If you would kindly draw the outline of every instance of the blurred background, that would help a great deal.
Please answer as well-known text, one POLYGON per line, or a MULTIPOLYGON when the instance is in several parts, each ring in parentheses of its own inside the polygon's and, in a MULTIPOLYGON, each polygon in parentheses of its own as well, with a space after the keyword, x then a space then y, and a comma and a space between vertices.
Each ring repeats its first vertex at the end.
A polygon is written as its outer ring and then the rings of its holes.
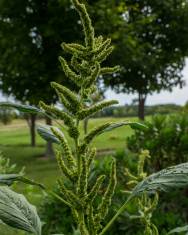
MULTIPOLYGON (((118 120, 141 120, 149 126, 148 132, 134 132, 130 129, 120 128, 112 133, 108 133, 98 138, 95 143, 98 149, 98 156, 94 167, 99 172, 109 172, 110 157, 115 156, 119 162, 119 184, 110 214, 112 214, 126 196, 121 194, 122 186, 126 187, 126 178, 123 174, 125 165, 134 171, 138 155, 142 149, 149 149, 153 160, 147 162, 147 172, 153 172, 168 166, 188 161, 188 34, 188 0, 82 0, 87 6, 95 28, 96 35, 102 35, 106 38, 110 37, 115 50, 105 63, 108 66, 120 64, 122 70, 112 76, 101 76, 98 81, 99 92, 93 96, 93 102, 95 103, 105 98, 119 100, 119 105, 107 109, 84 122, 82 128, 82 133, 86 133, 91 128, 102 122, 118 120)), ((58 56, 66 56, 61 47, 61 42, 82 42, 83 34, 78 15, 73 8, 70 0, 0 0, 0 102, 8 101, 38 106, 39 101, 42 100, 49 104, 57 104, 57 98, 49 85, 52 80, 69 86, 69 82, 60 67, 58 56)), ((16 164, 13 171, 20 171, 24 165, 26 175, 47 185, 56 188, 55 181, 59 175, 51 143, 46 143, 36 134, 36 126, 40 123, 52 124, 50 119, 45 119, 39 115, 26 115, 15 110, 6 108, 0 109, 0 150, 3 155, 0 159, 0 171, 5 168, 6 164, 16 164)), ((17 184, 16 189, 26 194, 28 198, 40 208, 40 214, 46 223, 45 234, 58 233, 72 234, 74 226, 67 208, 56 204, 52 198, 46 197, 39 192, 32 188, 23 188, 17 184), (58 213, 62 214, 62 218, 57 217, 58 213)), ((162 235, 174 227, 187 224, 188 218, 188 190, 180 190, 163 196, 159 207, 154 216, 154 220, 160 229, 162 235), (177 197, 178 193, 182 195, 181 201, 177 197)), ((126 212, 117 222, 112 229, 110 234, 140 235, 144 233, 136 231, 140 225, 130 220, 126 212)), ((4 228, 0 225, 2 230, 1 235, 23 234, 15 230, 4 228)), ((129 210, 134 212, 134 208, 130 206, 129 210)))

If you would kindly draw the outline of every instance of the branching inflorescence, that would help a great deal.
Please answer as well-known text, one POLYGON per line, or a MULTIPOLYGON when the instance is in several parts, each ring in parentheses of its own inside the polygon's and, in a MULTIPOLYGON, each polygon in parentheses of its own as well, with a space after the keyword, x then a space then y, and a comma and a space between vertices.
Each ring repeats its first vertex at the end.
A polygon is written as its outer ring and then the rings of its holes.
MULTIPOLYGON (((52 119, 62 120, 67 129, 70 139, 66 138, 61 129, 51 126, 42 126, 38 127, 38 132, 45 140, 53 142, 60 145, 56 153, 57 160, 62 176, 58 182, 61 194, 60 196, 40 184, 26 178, 21 174, 0 174, 0 184, 10 186, 16 181, 37 186, 46 191, 70 207, 75 222, 81 235, 104 235, 121 213, 123 213, 130 201, 137 198, 139 213, 131 218, 140 219, 145 226, 145 235, 159 235, 158 230, 151 220, 152 214, 156 207, 158 202, 158 192, 171 190, 173 188, 183 187, 188 185, 188 163, 185 163, 170 167, 149 176, 144 171, 144 167, 145 159, 150 156, 148 151, 143 151, 139 158, 137 174, 133 176, 127 168, 126 173, 130 180, 128 184, 133 186, 127 199, 111 219, 104 227, 102 227, 103 221, 109 210, 116 185, 116 163, 114 159, 111 164, 111 170, 107 187, 103 186, 106 176, 102 175, 98 176, 95 183, 91 183, 90 179, 91 175, 91 166, 96 154, 96 149, 92 147, 93 140, 99 135, 103 133, 120 127, 129 125, 132 129, 146 129, 145 125, 135 122, 124 121, 117 123, 108 123, 102 124, 90 131, 89 133, 82 136, 80 130, 80 123, 97 112, 117 103, 117 101, 105 101, 94 104, 91 103, 92 96, 97 90, 96 81, 99 76, 106 74, 118 72, 119 68, 118 66, 111 68, 101 66, 102 62, 109 56, 113 49, 110 39, 104 40, 102 36, 96 37, 91 21, 84 4, 82 4, 77 0, 72 0, 73 5, 79 14, 83 28, 85 39, 83 45, 75 43, 70 44, 64 43, 62 45, 63 50, 72 56, 69 63, 62 56, 59 59, 65 74, 74 83, 76 92, 65 86, 52 82, 51 84, 58 96, 60 102, 63 106, 62 110, 50 105, 40 102, 40 109, 29 105, 16 104, 4 102, 0 103, 0 107, 10 107, 15 108, 22 112, 37 114, 39 113, 52 119), (74 148, 70 148, 70 140, 74 142, 74 148), (149 196, 152 192, 153 197, 149 196), (102 191, 103 195, 99 192, 102 191)), ((31 206, 23 196, 15 192, 3 185, 0 189, 0 220, 9 225, 38 235, 42 235, 42 224, 36 211, 35 207, 31 206)), ((173 229, 169 234, 180 231, 187 231, 187 225, 186 227, 173 229)))
MULTIPOLYGON (((137 219, 141 221, 145 228, 144 233, 144 235, 159 235, 159 233, 157 227, 152 223, 152 219, 153 213, 155 210, 158 204, 159 197, 158 192, 153 193, 153 197, 149 196, 147 192, 145 192, 139 197, 135 198, 135 199, 137 203, 138 211, 138 215, 132 215, 131 214, 130 219, 137 219)), ((139 158, 137 168, 137 175, 135 175, 131 174, 128 168, 125 169, 125 173, 128 177, 130 181, 126 184, 133 187, 134 190, 134 187, 139 184, 138 183, 143 181, 147 177, 147 173, 144 170, 145 162, 147 158, 151 158, 148 150, 143 150, 139 156, 139 158)), ((131 191, 127 191, 127 192, 131 194, 131 191)))
POLYGON ((74 6, 80 16, 84 31, 85 41, 83 45, 75 43, 70 44, 62 43, 63 50, 71 55, 70 63, 66 61, 62 56, 59 59, 65 74, 74 83, 77 88, 76 92, 72 91, 67 87, 54 82, 50 83, 58 95, 60 101, 64 107, 63 111, 53 106, 40 102, 40 106, 46 113, 59 119, 63 120, 68 129, 69 136, 74 140, 75 146, 74 152, 70 147, 69 143, 63 133, 58 128, 51 128, 52 132, 60 142, 62 147, 62 151, 56 151, 56 155, 59 167, 64 176, 71 182, 68 187, 65 185, 64 178, 58 181, 63 198, 71 208, 72 214, 79 228, 81 235, 97 235, 101 229, 101 223, 107 214, 109 208, 116 184, 116 164, 114 159, 111 165, 111 172, 108 185, 105 192, 101 198, 98 208, 94 208, 94 202, 105 179, 105 175, 99 176, 94 185, 89 185, 90 170, 92 162, 96 155, 96 149, 91 147, 92 140, 112 124, 110 123, 103 124, 90 131, 87 135, 81 138, 79 127, 80 122, 99 111, 112 105, 117 104, 116 100, 108 101, 104 101, 90 106, 88 101, 93 93, 97 90, 96 83, 97 78, 101 75, 109 73, 114 73, 119 70, 118 66, 111 68, 106 67, 102 68, 101 64, 112 51, 111 40, 109 39, 104 40, 102 36, 95 37, 94 29, 84 4, 82 4, 77 0, 71 0, 74 6))

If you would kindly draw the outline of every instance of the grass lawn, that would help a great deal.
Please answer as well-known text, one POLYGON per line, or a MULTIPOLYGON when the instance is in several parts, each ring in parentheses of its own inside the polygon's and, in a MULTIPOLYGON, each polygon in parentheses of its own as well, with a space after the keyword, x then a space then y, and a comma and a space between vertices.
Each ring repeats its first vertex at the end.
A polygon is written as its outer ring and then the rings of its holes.
MULTIPOLYGON (((59 175, 59 173, 55 159, 48 159, 44 158, 45 148, 45 141, 37 135, 37 146, 33 148, 30 145, 30 141, 29 130, 27 124, 24 120, 15 120, 9 125, 5 126, 1 124, 0 127, 0 151, 2 151, 5 157, 10 158, 11 162, 17 164, 18 169, 21 169, 24 165, 26 169, 26 176, 42 183, 48 187, 52 188, 56 180, 59 175)), ((103 150, 104 155, 107 150, 114 150, 118 149, 125 148, 126 144, 126 138, 132 134, 133 130, 129 127, 122 127, 110 132, 108 132, 96 138, 94 144, 99 150, 100 153, 103 150)), ((91 119, 89 122, 89 129, 94 127, 107 121, 114 122, 122 121, 128 119, 122 118, 102 118, 98 119, 91 119)), ((19 231, 6 228, 5 231, 1 226, 0 231, 0 235, 13 235, 17 234, 21 235, 26 233, 17 233, 19 231)), ((17 191, 22 192, 24 191, 24 186, 17 186, 17 191)), ((36 204, 40 203, 35 199, 31 198, 31 201, 36 204)), ((127 120, 137 120, 137 118, 130 118, 127 120)))
MULTIPOLYGON (((32 178, 36 180, 40 180, 50 186, 53 185, 54 179, 58 176, 58 172, 55 160, 53 159, 44 159, 45 147, 45 141, 41 137, 37 135, 37 146, 33 148, 29 146, 30 142, 29 130, 27 124, 24 120, 14 120, 11 124, 6 126, 0 125, 0 149, 7 158, 10 158, 12 163, 16 163, 20 169, 24 165, 26 169, 27 176, 32 178)), ((105 133, 95 139, 94 144, 99 150, 99 151, 103 150, 116 149, 124 148, 126 143, 126 137, 130 135, 134 131, 129 127, 122 127, 110 132, 105 133)), ((96 126, 107 121, 122 121, 126 119, 120 118, 101 118, 99 119, 91 119, 89 122, 89 130, 96 126)))

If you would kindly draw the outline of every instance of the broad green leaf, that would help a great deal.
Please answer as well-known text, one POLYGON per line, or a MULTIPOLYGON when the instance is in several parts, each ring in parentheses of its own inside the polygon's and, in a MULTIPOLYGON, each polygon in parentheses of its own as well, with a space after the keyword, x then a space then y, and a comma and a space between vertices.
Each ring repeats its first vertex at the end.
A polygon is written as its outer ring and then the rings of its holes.
POLYGON ((171 189, 175 188, 188 186, 188 163, 185 163, 170 167, 153 174, 149 176, 141 182, 134 188, 130 198, 137 196, 142 193, 145 192, 164 191, 168 191, 171 189))
POLYGON ((1 220, 6 224, 15 228, 17 228, 37 235, 41 235, 41 223, 39 218, 35 207, 30 204, 29 203, 24 196, 13 191, 7 187, 6 186, 2 186, 1 188, 0 186, 0 220, 1 220))
POLYGON ((26 178, 21 175, 17 174, 0 174, 0 184, 8 185, 9 186, 13 184, 13 183, 17 181, 22 182, 27 184, 39 186, 40 188, 44 189, 44 186, 43 185, 32 180, 26 178))
POLYGON ((43 113, 43 111, 36 107, 28 105, 17 104, 6 102, 1 102, 0 105, 0 107, 3 107, 14 108, 21 112, 35 114, 39 113, 43 113))
POLYGON ((51 141, 53 143, 59 144, 60 142, 52 132, 51 130, 52 126, 45 125, 41 125, 37 127, 37 131, 42 138, 47 141, 51 141))
MULTIPOLYGON (((138 184, 137 185, 133 190, 131 194, 126 201, 121 207, 110 221, 104 228, 100 234, 98 235, 104 235, 109 228, 111 224, 115 221, 120 214, 123 213, 129 202, 135 197, 137 197, 144 192, 153 193, 157 191, 168 191, 175 188, 188 186, 188 163, 185 163, 167 168, 151 175, 146 178, 138 184)), ((172 235, 172 230, 171 233, 172 235)))
POLYGON ((188 225, 185 226, 176 228, 170 231, 168 234, 179 233, 186 232, 186 234, 184 235, 188 235, 188 225))
POLYGON ((111 123, 107 128, 100 133, 102 133, 106 132, 111 131, 114 129, 124 126, 129 126, 133 129, 135 129, 146 130, 147 128, 146 126, 140 123, 136 122, 124 121, 125 122, 111 123))

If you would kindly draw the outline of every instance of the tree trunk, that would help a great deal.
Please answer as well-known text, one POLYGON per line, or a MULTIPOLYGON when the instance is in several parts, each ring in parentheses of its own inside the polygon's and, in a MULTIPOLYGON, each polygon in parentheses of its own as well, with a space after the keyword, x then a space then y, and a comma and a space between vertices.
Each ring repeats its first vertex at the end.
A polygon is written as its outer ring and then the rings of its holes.
POLYGON ((144 120, 145 118, 145 103, 147 95, 145 94, 143 94, 139 93, 139 97, 138 102, 139 100, 138 109, 138 116, 140 120, 144 120))
POLYGON ((30 141, 31 139, 30 144, 33 148, 34 147, 36 146, 36 135, 35 126, 36 118, 36 114, 28 114, 30 115, 25 115, 24 117, 28 125, 30 133, 30 141))
MULTIPOLYGON (((51 141, 48 141, 46 144, 46 148, 45 157, 49 158, 53 158, 54 156, 53 146, 51 141)), ((48 125, 52 125, 52 120, 50 118, 46 117, 46 124, 48 125)))
POLYGON ((31 142, 31 146, 34 147, 36 146, 36 134, 35 130, 36 118, 36 114, 31 114, 30 117, 30 130, 31 142))
POLYGON ((88 132, 88 126, 89 118, 85 118, 87 119, 84 119, 84 134, 86 135, 88 132))

